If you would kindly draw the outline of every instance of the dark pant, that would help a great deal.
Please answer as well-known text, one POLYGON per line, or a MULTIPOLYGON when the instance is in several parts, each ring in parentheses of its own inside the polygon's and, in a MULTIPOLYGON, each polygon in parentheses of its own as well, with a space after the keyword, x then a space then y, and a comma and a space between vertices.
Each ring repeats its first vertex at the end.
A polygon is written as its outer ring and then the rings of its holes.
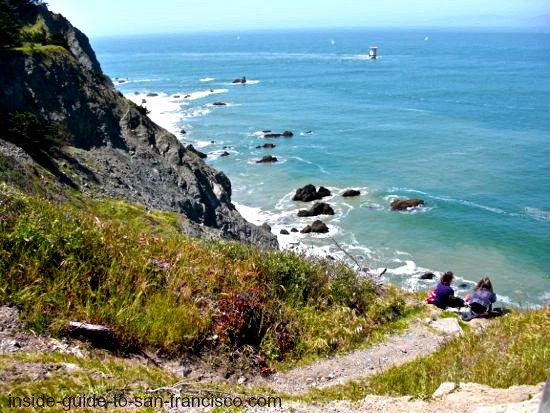
POLYGON ((445 302, 437 305, 439 308, 444 309, 448 307, 454 307, 459 308, 464 306, 464 300, 458 297, 449 297, 445 302))

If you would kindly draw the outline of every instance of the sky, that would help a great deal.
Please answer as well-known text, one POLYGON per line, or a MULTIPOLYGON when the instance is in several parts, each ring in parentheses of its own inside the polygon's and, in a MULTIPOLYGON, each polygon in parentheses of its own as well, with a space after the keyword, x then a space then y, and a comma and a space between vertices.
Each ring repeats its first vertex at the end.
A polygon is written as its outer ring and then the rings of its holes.
POLYGON ((92 37, 141 34, 217 31, 241 31, 262 29, 317 28, 484 28, 490 29, 509 28, 550 32, 550 0, 327 0, 120 0, 47 0, 50 9, 67 17, 73 24, 92 37))

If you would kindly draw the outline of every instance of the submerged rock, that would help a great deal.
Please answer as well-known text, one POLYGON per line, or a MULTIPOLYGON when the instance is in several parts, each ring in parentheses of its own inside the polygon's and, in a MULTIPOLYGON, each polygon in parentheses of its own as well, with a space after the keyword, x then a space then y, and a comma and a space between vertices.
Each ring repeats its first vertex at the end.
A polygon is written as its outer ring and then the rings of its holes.
POLYGON ((213 102, 212 105, 215 106, 224 106, 228 105, 224 102, 216 101, 217 102, 213 102))
POLYGON ((284 137, 289 138, 294 136, 294 134, 292 131, 286 130, 284 132, 280 133, 275 133, 270 130, 265 130, 267 131, 262 131, 264 134, 264 138, 277 138, 284 137))
POLYGON ((275 145, 270 143, 266 143, 266 144, 256 146, 257 149, 263 148, 266 149, 270 148, 274 148, 277 146, 275 145))
POLYGON ((278 162, 278 160, 276 157, 269 155, 265 156, 264 156, 259 160, 255 162, 257 163, 271 163, 278 162))
POLYGON ((421 199, 407 199, 403 200, 397 199, 390 203, 392 211, 393 210, 406 210, 410 208, 415 208, 424 205, 424 201, 421 199))
POLYGON ((344 197, 353 197, 358 196, 360 195, 360 191, 352 189, 349 189, 345 191, 344 192, 342 195, 344 197))
POLYGON ((281 229, 280 232, 281 235, 289 235, 289 232, 285 229, 281 229))

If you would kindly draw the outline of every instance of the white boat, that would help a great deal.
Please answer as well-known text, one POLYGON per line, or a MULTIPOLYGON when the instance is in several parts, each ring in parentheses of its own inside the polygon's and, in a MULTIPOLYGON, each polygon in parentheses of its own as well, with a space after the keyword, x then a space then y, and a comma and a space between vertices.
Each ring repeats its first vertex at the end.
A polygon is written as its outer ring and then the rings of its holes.
POLYGON ((378 47, 374 46, 371 46, 369 52, 369 58, 374 60, 377 59, 377 51, 378 47))

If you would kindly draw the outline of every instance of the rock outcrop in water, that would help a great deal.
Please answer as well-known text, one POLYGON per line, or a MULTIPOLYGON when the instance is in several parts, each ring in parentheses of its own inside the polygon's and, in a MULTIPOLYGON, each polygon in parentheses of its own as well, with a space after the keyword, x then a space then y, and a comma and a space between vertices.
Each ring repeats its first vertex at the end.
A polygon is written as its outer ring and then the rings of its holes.
POLYGON ((358 196, 361 194, 359 190, 349 189, 345 191, 344 192, 342 195, 344 197, 353 197, 358 196))
POLYGON ((265 155, 267 156, 264 156, 259 160, 256 161, 256 163, 273 163, 278 162, 278 158, 270 155, 265 155))
POLYGON ((331 194, 330 190, 322 186, 317 190, 315 186, 311 184, 310 184, 298 189, 295 194, 293 198, 294 201, 310 202, 310 201, 322 199, 323 197, 330 196, 331 194))
POLYGON ((52 13, 43 5, 37 5, 24 16, 24 23, 31 25, 43 20, 44 42, 26 48, 0 50, 0 166, 9 165, 13 169, 27 171, 33 162, 36 166, 29 179, 45 168, 64 186, 77 189, 88 195, 114 197, 140 203, 152 208, 182 213, 188 218, 181 229, 194 235, 233 239, 271 248, 277 247, 276 237, 266 230, 249 223, 242 218, 231 202, 231 183, 225 175, 204 163, 191 148, 185 148, 174 135, 154 123, 146 116, 147 110, 124 98, 114 87, 110 79, 104 75, 86 36, 61 15, 52 13), (29 133, 21 133, 25 127, 37 136, 35 140, 30 140, 29 133), (55 44, 48 43, 47 39, 55 39, 55 44))
POLYGON ((334 215, 335 213, 333 209, 329 204, 322 202, 317 202, 308 210, 300 210, 297 215, 299 217, 306 217, 322 215, 334 215))
POLYGON ((391 206, 392 210, 406 210, 410 208, 415 208, 424 205, 424 201, 420 199, 409 199, 403 200, 397 199, 392 202, 391 201, 391 206))
POLYGON ((321 221, 319 220, 315 220, 312 224, 305 227, 299 232, 304 233, 312 233, 310 232, 317 233, 328 233, 329 229, 327 225, 321 221))

